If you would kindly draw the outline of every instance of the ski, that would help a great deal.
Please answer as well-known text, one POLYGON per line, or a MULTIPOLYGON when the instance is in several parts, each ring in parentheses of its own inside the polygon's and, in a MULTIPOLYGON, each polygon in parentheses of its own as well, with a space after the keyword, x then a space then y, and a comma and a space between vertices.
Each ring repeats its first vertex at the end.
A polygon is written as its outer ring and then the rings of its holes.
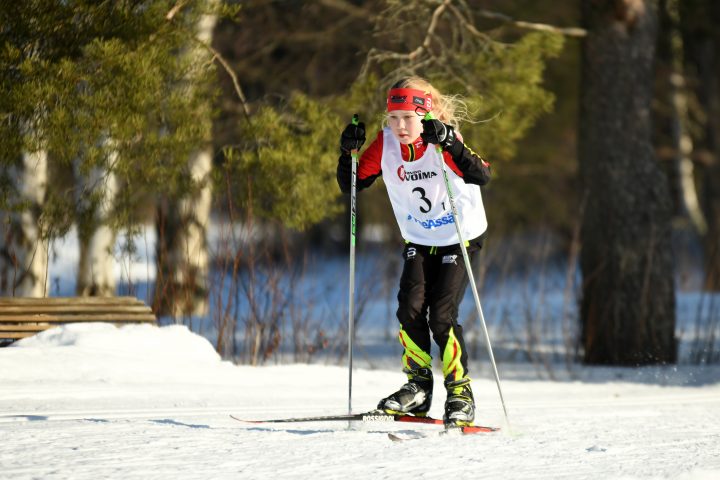
POLYGON ((372 422, 400 422, 443 425, 443 420, 430 417, 423 417, 406 414, 391 414, 378 409, 372 411, 355 414, 348 414, 321 416, 300 417, 273 419, 262 419, 258 420, 244 419, 231 415, 229 416, 233 419, 244 423, 258 424, 271 423, 291 423, 314 422, 328 422, 349 421, 372 422))
MULTIPOLYGON (((421 417, 408 414, 393 414, 380 410, 374 410, 368 412, 353 414, 349 414, 271 419, 242 419, 233 415, 229 415, 233 419, 240 422, 252 424, 320 422, 339 422, 343 421, 358 422, 398 422, 440 425, 444 425, 443 420, 431 417, 421 417)), ((480 433, 491 433, 499 430, 499 428, 484 426, 463 426, 449 428, 437 433, 441 436, 459 434, 464 436, 480 433)), ((418 432, 406 435, 393 433, 388 433, 388 439, 397 442, 425 438, 431 436, 418 432)))
MULTIPOLYGON (((438 436, 454 436, 458 435, 463 436, 481 433, 490 433, 499 431, 499 428, 482 426, 465 426, 461 427, 452 427, 437 433, 438 436)), ((387 433, 389 439, 394 442, 402 442, 410 440, 416 440, 424 438, 429 438, 435 436, 435 435, 428 433, 413 432, 411 433, 387 433)))

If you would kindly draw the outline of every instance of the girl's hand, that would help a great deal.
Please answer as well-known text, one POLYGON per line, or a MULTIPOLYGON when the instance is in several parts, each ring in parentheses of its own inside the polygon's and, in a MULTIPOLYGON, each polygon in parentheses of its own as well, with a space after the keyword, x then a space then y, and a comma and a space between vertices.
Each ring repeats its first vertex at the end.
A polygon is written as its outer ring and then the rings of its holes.
POLYGON ((456 135, 452 126, 447 125, 436 119, 427 120, 423 119, 422 121, 423 129, 421 136, 424 145, 431 144, 439 145, 445 150, 449 150, 454 144, 456 139, 456 135))
POLYGON ((359 150, 366 140, 365 133, 365 126, 363 122, 358 123, 360 124, 348 124, 342 133, 340 143, 341 153, 349 155, 352 150, 359 150))

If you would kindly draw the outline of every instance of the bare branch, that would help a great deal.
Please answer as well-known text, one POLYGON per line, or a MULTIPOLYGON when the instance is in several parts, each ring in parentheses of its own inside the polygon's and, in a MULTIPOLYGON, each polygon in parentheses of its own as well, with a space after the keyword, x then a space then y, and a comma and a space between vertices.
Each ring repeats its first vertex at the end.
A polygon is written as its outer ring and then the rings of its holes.
POLYGON ((368 52, 367 60, 361 72, 360 77, 364 76, 369 65, 374 62, 380 63, 389 60, 394 60, 421 63, 423 54, 433 57, 430 47, 441 16, 452 0, 443 0, 441 4, 434 10, 425 37, 420 45, 409 53, 401 53, 389 51, 384 51, 373 48, 368 52))
POLYGON ((248 123, 251 123, 249 108, 240 84, 237 75, 224 57, 215 48, 203 41, 197 38, 194 40, 208 50, 221 65, 226 72, 231 77, 235 91, 242 104, 244 114, 248 123))
POLYGON ((465 16, 461 13, 457 7, 453 5, 449 5, 449 9, 455 16, 463 27, 474 36, 488 42, 492 42, 493 41, 488 35, 477 30, 477 29, 473 24, 469 22, 465 16))
POLYGON ((577 27, 559 27, 547 24, 530 22, 514 19, 507 15, 487 10, 475 10, 474 13, 484 18, 496 20, 513 25, 519 28, 557 33, 567 36, 579 38, 585 37, 587 34, 587 30, 577 27))
POLYGON ((409 55, 409 59, 412 60, 416 57, 413 56, 422 53, 418 50, 422 49, 429 52, 430 45, 439 21, 440 16, 441 16, 450 4, 452 0, 443 0, 443 2, 437 7, 433 13, 425 38, 421 46, 409 55))
MULTIPOLYGON (((551 25, 517 20, 503 14, 487 10, 472 10, 465 0, 426 0, 426 4, 432 4, 432 12, 422 39, 413 50, 402 52, 370 48, 358 78, 364 78, 372 66, 386 62, 396 62, 395 67, 380 80, 385 83, 392 76, 403 74, 413 74, 424 68, 439 66, 454 78, 459 80, 470 74, 454 61, 452 52, 465 50, 466 43, 472 43, 472 49, 504 48, 510 46, 495 39, 478 29, 473 18, 474 15, 499 21, 521 28, 532 30, 552 32, 574 37, 583 37, 588 33, 582 28, 562 28, 551 25), (438 32, 445 13, 457 21, 456 36, 448 39, 438 32)), ((407 15, 402 15, 409 6, 387 12, 393 18, 408 19, 407 15)), ((323 0, 323 4, 345 4, 344 0, 323 0)), ((395 32, 404 27, 396 22, 390 31, 395 32)), ((418 18, 409 17, 414 19, 411 23, 417 26, 418 18)), ((385 18, 381 14, 378 19, 385 18)))
MULTIPOLYGON (((223 57, 221 53, 214 48, 206 41, 198 37, 194 33, 190 33, 189 37, 213 55, 213 60, 216 59, 231 78, 237 95, 241 102, 246 120, 251 124, 250 114, 248 105, 237 76, 227 60, 223 57)), ((166 14, 166 18, 169 22, 187 2, 187 0, 181 0, 166 14)))
POLYGON ((171 20, 172 20, 177 13, 182 9, 187 2, 187 0, 181 0, 177 3, 176 3, 166 15, 166 20, 170 21, 171 20))

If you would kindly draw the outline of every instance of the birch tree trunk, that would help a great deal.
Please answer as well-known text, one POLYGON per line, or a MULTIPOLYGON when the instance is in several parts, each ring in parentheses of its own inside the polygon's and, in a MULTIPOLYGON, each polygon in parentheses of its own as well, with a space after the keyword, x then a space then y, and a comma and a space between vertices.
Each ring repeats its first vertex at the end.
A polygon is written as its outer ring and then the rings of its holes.
MULTIPOLYGON (((188 170, 193 186, 190 192, 179 198, 164 198, 159 207, 156 226, 158 239, 157 246, 158 271, 154 299, 154 310, 162 315, 170 315, 177 318, 183 315, 206 315, 208 311, 208 288, 209 260, 207 238, 212 198, 210 173, 212 169, 213 153, 210 136, 211 128, 210 105, 198 112, 198 122, 203 122, 208 135, 205 145, 199 147, 188 159, 188 170)), ((204 15, 199 23, 197 36, 200 41, 209 45, 212 41, 213 32, 217 19, 215 15, 204 15)), ((211 55, 200 45, 190 51, 197 69, 205 68, 211 60, 211 55)))
MULTIPOLYGON (((114 249, 117 233, 107 224, 118 192, 118 182, 114 173, 104 168, 95 168, 85 176, 76 167, 76 176, 80 189, 78 224, 79 246, 79 267, 76 292, 80 296, 98 296, 103 297, 114 296, 116 290, 114 249)), ((111 145, 112 141, 105 141, 104 146, 109 149, 108 165, 114 164, 118 155, 111 145)))
POLYGON ((684 75, 681 70, 673 73, 670 81, 672 88, 671 98, 672 116, 672 138, 675 155, 674 159, 681 205, 682 214, 687 217, 699 236, 704 236, 707 231, 707 223, 703 212, 701 208, 695 181, 694 164, 692 160, 693 146, 693 141, 687 129, 688 122, 686 84, 684 75))
POLYGON ((720 21, 720 3, 697 0, 683 0, 679 5, 685 67, 693 76, 692 89, 697 99, 695 121, 699 128, 695 140, 696 165, 699 173, 702 209, 707 223, 707 229, 703 237, 705 276, 705 289, 716 291, 720 290, 720 33, 717 26, 720 21))
POLYGON ((679 0, 663 0, 660 7, 666 10, 664 14, 668 16, 668 28, 665 34, 669 36, 669 49, 671 69, 670 77, 671 113, 671 132, 672 144, 675 154, 675 166, 678 184, 680 205, 683 216, 687 217, 700 238, 707 233, 707 224, 701 208, 695 181, 694 164, 692 160, 693 148, 693 140, 689 132, 688 95, 688 88, 686 80, 683 41, 679 26, 680 19, 679 8, 679 0))
POLYGON ((159 204, 156 222, 158 273, 155 290, 154 309, 162 315, 170 315, 176 317, 184 315, 203 315, 207 313, 207 308, 209 259, 207 245, 207 230, 209 222, 211 202, 211 191, 209 178, 212 162, 211 149, 195 153, 191 159, 193 178, 199 186, 194 193, 180 199, 163 198, 159 204))
POLYGON ((44 204, 47 188, 48 159, 46 151, 41 150, 33 153, 24 152, 16 167, 9 172, 14 185, 18 190, 20 201, 26 203, 20 212, 7 212, 3 214, 0 227, 0 295, 5 296, 30 297, 47 297, 48 257, 48 244, 47 237, 40 223, 40 216, 44 204))
POLYGON ((589 364, 633 365, 676 362, 675 301, 671 236, 671 202, 666 180, 659 168, 651 142, 651 106, 656 28, 656 13, 651 0, 582 0, 582 15, 588 34, 583 44, 579 150, 580 174, 588 198, 581 230, 581 268, 583 279, 581 306, 582 338, 585 362, 589 364))

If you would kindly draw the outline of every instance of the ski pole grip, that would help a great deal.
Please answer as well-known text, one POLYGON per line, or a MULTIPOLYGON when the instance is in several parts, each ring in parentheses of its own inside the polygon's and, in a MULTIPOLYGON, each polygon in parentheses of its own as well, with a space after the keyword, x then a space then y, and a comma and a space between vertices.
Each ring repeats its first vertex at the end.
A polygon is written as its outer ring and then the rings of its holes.
MULTIPOLYGON (((351 123, 356 126, 359 125, 359 116, 356 112, 352 118, 351 123)), ((355 159, 357 158, 358 150, 360 149, 356 148, 351 151, 351 156, 355 159)))
MULTIPOLYGON (((432 114, 432 112, 427 112, 423 118, 425 120, 433 120, 434 118, 434 116, 432 114)), ((436 148, 438 153, 442 154, 442 147, 439 145, 438 144, 436 148)))

